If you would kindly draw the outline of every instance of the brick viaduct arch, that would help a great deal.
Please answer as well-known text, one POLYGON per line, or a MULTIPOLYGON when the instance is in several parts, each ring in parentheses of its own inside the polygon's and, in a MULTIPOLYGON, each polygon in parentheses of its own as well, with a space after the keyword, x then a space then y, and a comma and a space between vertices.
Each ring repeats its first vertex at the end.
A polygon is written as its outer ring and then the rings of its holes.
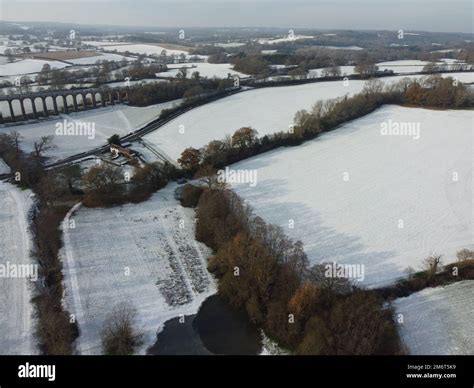
MULTIPOLYGON (((17 94, 6 96, 0 96, 0 103, 4 103, 8 104, 8 111, 11 122, 26 120, 30 118, 38 119, 40 117, 47 117, 51 115, 58 115, 61 111, 66 113, 75 112, 126 102, 128 101, 128 89, 123 89, 115 88, 113 89, 93 89, 58 91, 49 91, 25 94, 17 94), (16 114, 13 106, 19 103, 20 109, 20 115, 16 114), (26 111, 25 106, 31 106, 32 114, 26 111), (68 104, 68 98, 72 101, 72 105, 68 104)), ((5 121, 1 111, 0 112, 0 124, 5 121)))

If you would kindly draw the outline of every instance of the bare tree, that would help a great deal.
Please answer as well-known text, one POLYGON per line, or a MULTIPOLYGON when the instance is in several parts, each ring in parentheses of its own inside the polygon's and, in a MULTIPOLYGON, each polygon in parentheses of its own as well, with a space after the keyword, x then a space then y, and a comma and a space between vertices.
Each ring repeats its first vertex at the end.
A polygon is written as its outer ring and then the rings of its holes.
POLYGON ((423 67, 422 72, 427 73, 432 73, 438 70, 438 68, 435 62, 429 62, 423 67))
POLYGON ((337 294, 343 294, 348 293, 352 290, 352 286, 350 282, 347 278, 338 277, 334 276, 327 276, 326 269, 326 265, 332 265, 332 263, 323 263, 321 264, 317 264, 309 269, 308 277, 313 283, 324 291, 327 298, 331 300, 333 296, 337 294))
POLYGON ((463 249, 457 252, 457 257, 459 261, 462 261, 474 259, 474 251, 472 251, 467 249, 463 249))
POLYGON ((426 258, 423 262, 423 267, 425 270, 427 274, 429 279, 431 279, 438 271, 438 270, 442 265, 442 255, 433 255, 426 258))
POLYGON ((22 76, 20 79, 20 89, 23 93, 23 89, 27 94, 30 90, 30 86, 31 80, 28 76, 22 76))
POLYGON ((33 153, 36 158, 40 159, 43 155, 43 153, 49 150, 57 148, 55 147, 57 146, 53 144, 54 136, 50 135, 48 136, 42 136, 40 140, 41 141, 35 141, 34 144, 34 151, 33 153))
POLYGON ((330 67, 323 69, 322 74, 325 77, 339 77, 341 74, 341 70, 339 66, 330 66, 330 67))
POLYGON ((6 49, 4 53, 7 57, 8 64, 9 63, 13 63, 15 59, 14 58, 13 53, 11 49, 6 49))
POLYGON ((107 355, 131 355, 135 353, 139 346, 143 345, 143 335, 137 327, 136 319, 137 315, 137 310, 131 305, 126 303, 122 303, 114 307, 114 308, 105 321, 103 329, 101 334, 103 353, 107 355))
POLYGON ((187 78, 187 68, 185 67, 181 67, 183 68, 180 68, 176 77, 178 78, 185 79, 187 78))
POLYGON ((20 149, 20 142, 23 138, 23 137, 19 132, 12 130, 9 135, 14 146, 16 151, 18 152, 20 149))
POLYGON ((367 95, 380 94, 383 90, 384 84, 381 80, 374 78, 370 79, 364 83, 363 92, 367 95))
POLYGON ((410 266, 409 266, 404 270, 404 273, 408 274, 407 275, 407 279, 410 281, 412 279, 413 275, 415 272, 414 268, 410 266))
POLYGON ((219 180, 216 169, 210 165, 205 165, 198 170, 193 178, 199 179, 207 185, 209 189, 224 189, 228 187, 228 184, 224 181, 219 180))

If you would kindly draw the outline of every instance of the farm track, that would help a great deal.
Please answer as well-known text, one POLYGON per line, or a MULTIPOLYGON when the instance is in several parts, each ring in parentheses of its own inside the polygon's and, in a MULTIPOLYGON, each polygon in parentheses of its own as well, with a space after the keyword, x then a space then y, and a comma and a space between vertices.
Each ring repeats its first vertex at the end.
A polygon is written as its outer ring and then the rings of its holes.
MULTIPOLYGON (((33 307, 31 303, 32 292, 29 279, 23 278, 2 278, 0 282, 0 287, 3 291, 0 300, 2 307, 0 307, 0 354, 32 354, 36 353, 33 335, 33 307)), ((4 238, 0 243, 0 258, 3 264, 10 262, 15 265, 31 265, 30 255, 31 242, 28 227, 27 216, 25 212, 23 193, 17 188, 8 184, 0 183, 0 217, 2 221, 0 228, 0 233, 4 238)))

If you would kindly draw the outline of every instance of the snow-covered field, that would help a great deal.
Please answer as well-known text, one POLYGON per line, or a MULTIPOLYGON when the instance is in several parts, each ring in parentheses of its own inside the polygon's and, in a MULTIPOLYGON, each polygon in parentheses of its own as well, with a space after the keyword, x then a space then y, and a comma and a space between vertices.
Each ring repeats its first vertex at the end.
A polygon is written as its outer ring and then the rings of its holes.
POLYGON ((36 73, 40 72, 45 64, 49 64, 53 68, 60 69, 68 66, 68 64, 58 61, 51 61, 36 59, 25 59, 12 63, 7 63, 0 66, 0 76, 6 76, 27 74, 36 73))
POLYGON ((108 138, 114 134, 125 135, 134 130, 159 117, 162 110, 181 104, 181 99, 168 102, 144 107, 134 107, 123 105, 110 106, 105 108, 61 115, 54 119, 12 127, 0 127, 0 133, 8 133, 13 130, 19 132, 23 137, 21 144, 22 149, 30 153, 34 148, 34 142, 39 140, 43 136, 54 136, 53 143, 58 147, 49 151, 44 154, 54 160, 61 159, 106 144, 108 138), (64 135, 57 130, 59 125, 63 124, 65 119, 68 125, 75 125, 77 129, 76 135, 64 135), (81 125, 88 129, 93 128, 93 132, 80 132, 81 125))
POLYGON ((161 77, 166 77, 175 78, 178 74, 180 68, 185 67, 187 68, 187 77, 190 78, 195 71, 199 72, 200 76, 210 78, 214 77, 221 78, 227 78, 228 74, 235 75, 239 77, 247 77, 247 75, 232 69, 232 65, 229 63, 220 64, 202 63, 188 63, 184 64, 168 65, 169 70, 165 72, 157 73, 156 76, 161 77))
POLYGON ((0 174, 5 174, 10 172, 10 168, 9 167, 3 160, 4 159, 0 159, 0 174))
MULTIPOLYGON (((362 91, 365 81, 350 80, 346 87, 342 81, 315 83, 293 86, 263 88, 242 92, 194 109, 169 122, 158 130, 145 136, 146 139, 156 147, 177 160, 185 148, 190 147, 198 148, 204 146, 210 141, 224 138, 228 134, 232 134, 238 129, 244 126, 251 126, 258 131, 260 136, 281 131, 287 131, 293 123, 295 113, 302 109, 309 109, 318 100, 325 100, 343 96, 347 94, 351 95, 362 91)), ((474 73, 452 73, 462 81, 474 81, 474 73)), ((382 80, 387 84, 401 80, 402 76, 396 77, 387 77, 382 80)), ((410 78, 419 78, 422 76, 410 76, 410 78)))
MULTIPOLYGON (((418 60, 399 60, 397 61, 393 61, 377 63, 377 65, 380 71, 388 70, 392 70, 396 73, 408 73, 421 72, 424 66, 430 62, 418 60)), ((453 60, 445 59, 440 62, 436 63, 439 65, 444 67, 448 70, 456 64, 453 60)))
POLYGON ((129 52, 134 54, 157 55, 161 55, 165 50, 167 55, 178 55, 183 54, 188 55, 187 51, 172 49, 167 49, 163 47, 157 45, 147 44, 123 44, 119 45, 107 45, 106 48, 108 50, 117 50, 117 52, 129 52))
MULTIPOLYGON (((341 71, 341 76, 346 76, 355 74, 355 66, 339 66, 339 67, 341 71)), ((308 77, 313 78, 319 78, 323 76, 323 72, 324 68, 320 68, 318 69, 312 69, 308 70, 308 77)))
POLYGON ((272 38, 270 39, 266 38, 262 38, 258 39, 258 43, 263 44, 274 44, 290 42, 297 40, 304 39, 310 39, 314 38, 314 36, 302 35, 296 35, 292 34, 290 37, 290 35, 279 38, 272 38))
POLYGON ((470 111, 438 111, 392 106, 385 106, 371 114, 297 147, 272 151, 236 164, 233 169, 257 169, 258 183, 255 188, 245 184, 234 185, 235 190, 255 208, 256 213, 268 222, 280 225, 291 237, 302 240, 311 263, 328 262, 363 264, 365 268, 365 278, 361 285, 370 287, 390 283, 402 276, 406 267, 419 268, 423 259, 434 253, 443 254, 447 261, 453 261, 457 251, 463 248, 474 248, 472 214, 472 158, 474 113, 470 111), (412 123, 420 127, 419 140, 413 136, 385 136, 381 134, 382 123, 389 125, 395 123, 412 123), (292 219, 295 227, 290 228, 292 219))
MULTIPOLYGON (((393 70, 394 73, 412 73, 421 72, 426 64, 430 62, 415 60, 401 60, 399 61, 393 61, 377 63, 379 71, 389 70, 393 70)), ((461 62, 451 59, 445 58, 440 60, 437 64, 446 68, 446 70, 450 70, 454 66, 458 64, 462 64, 461 62)), ((351 75, 356 74, 355 70, 355 66, 340 66, 341 75, 351 75)), ((310 69, 308 72, 308 76, 314 78, 318 78, 323 76, 323 67, 318 69, 310 69)))
POLYGON ((261 50, 261 54, 264 55, 270 55, 274 54, 278 52, 278 50, 261 50))
MULTIPOLYGON (((23 355, 36 354, 37 352, 33 335, 34 329, 33 307, 31 303, 32 289, 28 279, 24 277, 0 277, 0 355, 23 355)), ((35 263, 30 256, 30 251, 32 247, 31 237, 28 228, 28 214, 32 205, 31 191, 23 191, 8 183, 0 182, 0 262, 1 266, 14 265, 30 265, 35 263)))
POLYGON ((215 43, 214 46, 226 48, 234 48, 244 46, 246 45, 246 43, 240 42, 226 42, 224 43, 215 43))
POLYGON ((132 58, 123 56, 118 54, 108 53, 100 53, 98 52, 96 56, 86 57, 74 59, 69 59, 66 61, 77 65, 83 65, 94 64, 98 61, 105 61, 103 60, 119 62, 123 60, 130 61, 134 59, 132 58))
POLYGON ((216 292, 214 280, 206 270, 206 260, 210 252, 208 248, 194 239, 194 210, 181 207, 173 195, 176 184, 171 184, 156 193, 147 202, 106 209, 90 209, 80 208, 69 218, 75 222, 75 229, 63 228, 65 247, 62 252, 64 267, 66 296, 65 301, 70 312, 75 314, 81 331, 77 344, 79 354, 101 354, 100 334, 104 321, 114 306, 124 302, 131 304, 136 308, 138 325, 143 332, 145 341, 142 352, 156 341, 156 334, 167 320, 182 315, 195 314, 203 300, 216 292))
POLYGON ((92 41, 86 40, 84 40, 83 43, 84 44, 96 47, 107 47, 112 46, 123 45, 130 44, 127 42, 123 42, 103 41, 96 41, 90 40, 92 41))
POLYGON ((355 51, 364 50, 364 48, 354 45, 350 46, 313 46, 327 49, 340 50, 351 50, 355 51))
POLYGON ((176 118, 156 131, 144 137, 157 148, 163 151, 176 160, 180 157, 182 151, 188 147, 198 148, 206 144, 210 141, 224 138, 228 134, 232 134, 238 129, 244 126, 252 126, 258 131, 260 136, 279 131, 288 131, 289 125, 293 124, 294 115, 299 109, 309 108, 319 99, 327 99, 355 93, 363 89, 363 81, 351 81, 348 86, 344 86, 342 82, 330 82, 273 88, 263 88, 242 92, 216 101, 197 108, 176 118))
POLYGON ((404 298, 397 299, 394 303, 396 314, 403 314, 403 323, 399 325, 399 331, 404 342, 407 346, 411 354, 418 355, 474 355, 474 333, 473 329, 474 315, 474 281, 468 280, 443 287, 429 288, 404 298))
POLYGON ((423 68, 428 63, 427 61, 413 60, 399 60, 397 61, 392 61, 377 63, 380 71, 388 70, 392 70, 397 73, 401 73, 422 72, 423 68))
POLYGON ((148 84, 156 83, 169 82, 169 80, 163 79, 149 78, 147 79, 133 80, 129 80, 128 83, 125 81, 115 81, 117 82, 108 83, 107 86, 111 88, 122 88, 128 86, 126 85, 132 86, 148 84))

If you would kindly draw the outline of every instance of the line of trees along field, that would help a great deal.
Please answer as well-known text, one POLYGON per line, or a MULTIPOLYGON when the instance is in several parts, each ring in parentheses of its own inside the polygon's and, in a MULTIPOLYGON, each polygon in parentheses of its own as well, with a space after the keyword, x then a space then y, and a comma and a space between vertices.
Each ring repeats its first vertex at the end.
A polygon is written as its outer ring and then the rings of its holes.
POLYGON ((214 47, 209 53, 208 63, 226 63, 230 62, 234 65, 234 69, 243 73, 265 78, 276 73, 298 76, 305 76, 310 69, 335 68, 352 65, 356 66, 356 72, 365 76, 376 73, 376 63, 400 60, 419 60, 431 62, 439 62, 443 58, 453 59, 461 62, 454 67, 460 70, 470 69, 474 59, 474 51, 471 43, 459 51, 445 52, 438 52, 422 51, 404 47, 392 48, 380 47, 363 50, 337 50, 320 47, 304 46, 305 39, 298 42, 283 43, 276 45, 270 45, 265 48, 277 51, 271 54, 263 55, 261 45, 250 45, 237 48, 230 58, 222 48, 214 47), (270 65, 284 65, 288 67, 275 72, 270 65), (295 50, 295 44, 304 44, 295 50))
POLYGON ((182 98, 199 97, 203 97, 210 92, 221 92, 228 88, 233 86, 233 79, 213 79, 201 78, 198 73, 194 78, 184 78, 156 84, 152 83, 139 86, 131 87, 128 94, 129 104, 135 106, 146 106, 152 104, 160 103, 182 98))
POLYGON ((177 162, 191 176, 201 168, 208 166, 218 169, 255 155, 263 153, 282 146, 296 146, 308 140, 314 139, 322 133, 333 130, 343 124, 366 115, 385 104, 394 104, 413 107, 420 107, 442 109, 468 109, 474 107, 474 96, 463 84, 449 77, 444 78, 438 75, 433 75, 420 80, 403 79, 397 83, 387 86, 379 79, 371 79, 367 81, 362 92, 351 97, 341 97, 336 99, 316 102, 310 111, 304 110, 299 111, 295 114, 294 127, 290 130, 282 131, 259 138, 257 130, 250 127, 239 128, 232 136, 227 136, 223 139, 212 141, 200 149, 191 147, 184 150, 177 162))

